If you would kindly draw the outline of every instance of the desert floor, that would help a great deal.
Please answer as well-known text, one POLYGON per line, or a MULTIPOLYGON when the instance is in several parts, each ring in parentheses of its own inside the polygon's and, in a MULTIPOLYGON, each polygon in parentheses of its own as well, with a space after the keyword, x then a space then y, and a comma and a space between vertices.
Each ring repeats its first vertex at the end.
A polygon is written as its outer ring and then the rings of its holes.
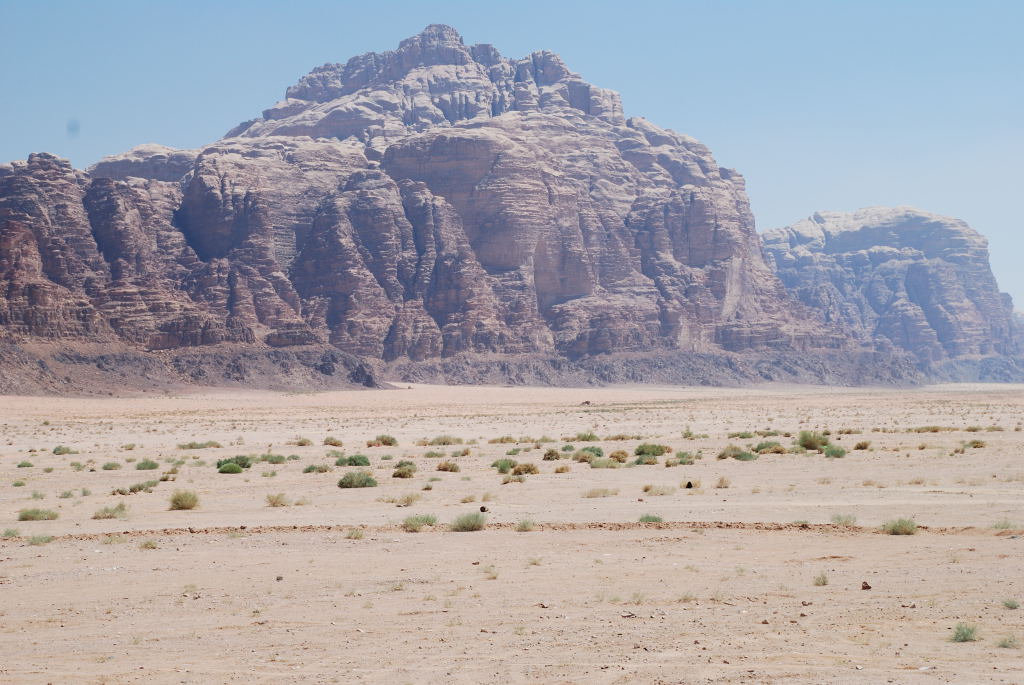
POLYGON ((764 683, 1024 683, 1024 602, 1024 386, 950 385, 911 390, 762 387, 751 389, 650 388, 555 389, 411 386, 393 390, 297 394, 226 392, 106 399, 0 397, 0 683, 764 683), (848 454, 767 453, 748 461, 715 458, 729 443, 747 449, 769 440, 791 450, 799 431, 826 431, 848 454), (585 445, 630 454, 621 468, 596 468, 572 457, 585 445), (501 457, 535 465, 540 471, 510 482, 490 464, 501 457), (218 458, 269 455, 238 474, 218 474, 218 458), (484 530, 453 533, 448 523, 487 507, 484 530), (632 465, 641 442, 671 447, 654 465, 632 465), (338 488, 339 477, 356 471, 372 471, 377 487, 338 488), (886 535, 883 523, 909 517, 920 525, 915 535, 886 535), (198 508, 169 510, 176 489, 198 493, 198 508), (435 515, 438 523, 408 533, 402 521, 418 514, 435 515), (19 511, 36 508, 55 512, 56 520, 19 521, 19 511), (338 454, 368 456, 370 468, 334 465, 338 454), (411 478, 392 478, 394 465, 404 458, 418 467, 411 478), (951 641, 958 622, 976 628, 975 641, 951 641), (93 519, 95 512, 124 502, 119 518, 93 519), (678 451, 691 453, 695 463, 665 467, 678 451), (397 446, 365 446, 381 433, 395 437, 397 446), (448 435, 463 444, 418 445, 448 435), (112 493, 150 480, 133 495, 112 493), (458 464, 459 472, 436 470, 443 461, 458 464), (279 493, 284 506, 269 506, 268 496, 279 493), (222 447, 180 448, 210 440, 222 447), (640 523, 643 514, 661 517, 662 523, 640 523))

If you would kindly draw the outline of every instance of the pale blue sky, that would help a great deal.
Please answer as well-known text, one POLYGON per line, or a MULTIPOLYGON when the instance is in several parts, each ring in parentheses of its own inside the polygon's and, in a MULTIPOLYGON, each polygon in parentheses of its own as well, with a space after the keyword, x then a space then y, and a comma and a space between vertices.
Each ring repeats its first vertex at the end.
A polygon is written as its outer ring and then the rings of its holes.
POLYGON ((1020 202, 1024 188, 1024 0, 688 1, 517 0, 513 2, 360 2, 227 0, 207 2, 0 0, 0 162, 24 157, 31 151, 51 151, 81 167, 145 141, 192 148, 211 142, 282 97, 286 87, 315 66, 371 50, 385 51, 430 23, 453 24, 468 43, 491 42, 505 55, 518 57, 540 48, 560 53, 572 69, 595 84, 622 92, 625 112, 697 137, 709 146, 721 163, 745 174, 759 230, 790 223, 820 209, 848 210, 871 205, 907 204, 962 218, 989 237, 999 284, 1024 308, 1024 246, 1020 202), (79 122, 78 136, 69 133, 71 120, 79 122))

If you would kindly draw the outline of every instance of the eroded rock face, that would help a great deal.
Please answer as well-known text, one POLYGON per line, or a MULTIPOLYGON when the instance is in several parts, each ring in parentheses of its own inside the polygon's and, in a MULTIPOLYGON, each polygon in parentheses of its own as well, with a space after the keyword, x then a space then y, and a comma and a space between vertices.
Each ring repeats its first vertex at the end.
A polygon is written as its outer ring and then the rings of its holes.
MULTIPOLYGON (((202 150, 180 151, 149 144, 100 161, 85 174, 44 153, 0 168, 0 338, 14 345, 36 340, 101 342, 170 353, 216 346, 260 350, 277 360, 261 368, 279 368, 287 348, 337 349, 417 377, 416 364, 475 379, 474 358, 489 369, 538 368, 572 361, 571 377, 592 375, 629 379, 669 363, 656 361, 630 369, 621 354, 663 360, 690 354, 718 361, 691 365, 701 383, 714 376, 806 379, 819 365, 801 362, 788 376, 767 374, 756 363, 732 364, 729 354, 842 358, 874 348, 873 332, 851 337, 834 314, 827 323, 815 298, 794 299, 765 260, 739 173, 720 167, 701 143, 638 118, 625 119, 617 93, 591 86, 548 51, 508 60, 489 45, 466 46, 452 28, 432 25, 391 52, 371 53, 315 69, 287 91, 286 99, 202 150), (582 361, 597 355, 621 355, 604 367, 582 361), (508 354, 522 357, 522 364, 493 364, 508 354)), ((902 358, 894 362, 892 377, 910 378, 902 358)), ((522 378, 559 377, 556 372, 529 371, 522 378)), ((863 378, 862 368, 844 378, 863 378)))
POLYGON ((851 213, 820 212, 792 226, 764 233, 765 248, 784 283, 803 302, 859 340, 909 351, 928 364, 958 357, 1019 354, 1010 296, 1000 293, 989 264, 987 240, 964 222, 907 207, 891 208, 870 208, 851 213))

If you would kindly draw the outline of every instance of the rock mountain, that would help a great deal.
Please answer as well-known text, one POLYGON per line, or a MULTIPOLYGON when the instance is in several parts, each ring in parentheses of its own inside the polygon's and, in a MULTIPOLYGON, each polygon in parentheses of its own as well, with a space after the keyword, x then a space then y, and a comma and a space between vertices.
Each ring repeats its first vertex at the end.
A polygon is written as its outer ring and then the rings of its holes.
POLYGON ((904 209, 821 215, 759 239, 740 174, 718 165, 707 148, 691 138, 624 115, 618 94, 586 83, 550 51, 510 60, 489 45, 466 45, 452 27, 433 25, 391 50, 316 68, 287 90, 285 99, 200 151, 144 145, 80 171, 44 152, 0 168, 0 391, 87 389, 115 383, 144 386, 189 382, 311 387, 403 380, 569 383, 645 380, 714 383, 769 379, 845 383, 917 382, 951 360, 973 360, 947 373, 984 375, 978 360, 1016 355, 1013 311, 989 272, 985 240, 961 222, 904 209))

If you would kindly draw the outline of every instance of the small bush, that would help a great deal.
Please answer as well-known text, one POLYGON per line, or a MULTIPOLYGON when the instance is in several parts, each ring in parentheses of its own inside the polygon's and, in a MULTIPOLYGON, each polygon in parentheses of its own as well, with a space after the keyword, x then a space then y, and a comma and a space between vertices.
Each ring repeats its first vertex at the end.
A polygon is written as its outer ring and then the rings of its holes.
POLYGON ((57 512, 50 510, 35 508, 21 509, 18 514, 18 521, 30 521, 53 520, 57 519, 59 515, 57 512))
POLYGON ((5 539, 11 539, 20 537, 20 531, 16 529, 10 528, 6 528, 1 535, 0 533, 0 538, 5 539))
POLYGON ((510 435, 489 439, 488 442, 490 444, 504 444, 515 443, 516 441, 514 437, 510 435))
MULTIPOLYGON (((235 464, 242 469, 246 469, 250 468, 253 462, 249 456, 243 455, 238 455, 233 457, 217 460, 216 465, 219 471, 224 466, 230 464, 235 464)), ((232 473, 236 473, 236 471, 231 471, 232 473)))
POLYGON ((154 470, 159 468, 159 464, 152 460, 148 459, 144 459, 136 464, 136 470, 154 470))
POLYGON ((35 466, 30 461, 24 460, 17 464, 17 468, 29 468, 35 466))
POLYGON ((562 450, 561 451, 566 453, 575 451, 575 447, 573 445, 569 444, 564 444, 560 449, 562 450))
POLYGON ((658 461, 657 457, 653 455, 641 455, 636 458, 633 462, 634 465, 656 465, 658 461))
POLYGON ((475 512, 458 516, 450 525, 450 529, 454 532, 468 532, 481 530, 485 527, 486 521, 486 516, 480 512, 475 512))
POLYGON ((303 469, 303 473, 324 473, 329 472, 333 469, 329 465, 323 464, 310 464, 303 469))
POLYGON ((499 459, 491 463, 491 467, 496 468, 499 474, 507 474, 519 463, 515 460, 511 459, 499 459))
POLYGON ((653 496, 663 496, 673 494, 677 489, 673 487, 659 486, 648 484, 643 487, 643 492, 653 496))
POLYGON ((986 443, 981 440, 974 439, 965 443, 965 447, 977 449, 986 447, 986 443))
POLYGON ((520 463, 515 466, 512 472, 514 476, 539 474, 539 469, 534 463, 520 463))
POLYGON ((361 454, 351 455, 351 456, 339 458, 336 462, 336 465, 341 466, 356 466, 367 467, 371 464, 367 456, 361 454))
POLYGON ((643 443, 634 448, 634 456, 648 456, 659 457, 670 451, 670 448, 664 445, 653 444, 649 443, 643 443))
POLYGON ((332 436, 328 436, 324 438, 323 443, 326 446, 339 447, 343 446, 343 442, 340 440, 332 436))
POLYGON ((364 538, 364 533, 363 529, 359 528, 352 528, 347 531, 346 535, 346 539, 358 540, 364 538))
POLYGON ((28 545, 39 546, 47 544, 53 541, 53 536, 45 535, 38 535, 34 536, 31 536, 27 539, 28 545))
POLYGON ((831 518, 831 522, 836 525, 845 526, 853 526, 856 522, 856 516, 851 514, 834 514, 831 518))
POLYGON ((420 514, 407 517, 401 524, 403 529, 408 532, 419 532, 423 527, 436 525, 437 521, 436 516, 420 514))
POLYGON ((177 490, 170 496, 170 510, 190 510, 196 508, 199 504, 199 496, 193 491, 181 490, 177 490))
POLYGON ((726 476, 721 476, 716 482, 715 486, 713 486, 717 489, 725 489, 730 488, 731 482, 726 476))
POLYGON ((446 446, 463 444, 463 439, 461 438, 449 435, 443 435, 432 438, 427 445, 434 446, 446 446))
POLYGON ((616 450, 610 453, 609 458, 619 463, 624 463, 628 460, 629 456, 627 452, 623 450, 616 450))
POLYGON ((680 451, 675 453, 675 458, 679 465, 689 466, 694 464, 696 458, 695 455, 685 451, 680 451))
POLYGON ((277 465, 285 463, 287 460, 284 455, 272 454, 264 454, 259 457, 259 460, 273 465, 277 465))
POLYGON ((639 518, 639 522, 644 523, 659 523, 663 522, 662 517, 656 515, 650 514, 644 514, 639 518))
POLYGON ((1018 647, 1019 643, 1015 636, 1009 636, 1001 639, 997 642, 996 646, 999 648, 1003 648, 1014 649, 1018 647))
POLYGON ((127 517, 127 506, 123 501, 114 506, 109 506, 101 508, 95 512, 92 518, 96 520, 113 519, 123 519, 127 517))
POLYGON ((559 466, 555 469, 554 473, 558 474, 571 472, 570 466, 564 464, 559 466))
POLYGON ((547 449, 542 458, 545 461, 552 461, 561 459, 561 453, 557 450, 553 448, 547 449))
POLYGON ((423 454, 424 458, 440 458, 444 456, 444 452, 431 450, 423 454))
POLYGON ((268 507, 285 507, 289 506, 290 502, 285 493, 277 493, 275 494, 266 494, 266 501, 268 507))
POLYGON ((1007 609, 1014 610, 1019 609, 1020 604, 1017 600, 1013 599, 1007 599, 1002 601, 1002 606, 1007 609))
POLYGON ((523 519, 517 524, 516 528, 516 532, 528 532, 533 531, 535 527, 535 523, 529 519, 523 519))
POLYGON ((814 577, 813 582, 814 586, 825 586, 829 584, 829 579, 826 573, 822 571, 814 577))
POLYGON ((301 437, 295 440, 292 444, 296 446, 310 446, 313 444, 311 440, 307 438, 301 437))
POLYGON ((754 433, 747 431, 741 431, 739 432, 735 432, 729 433, 727 437, 731 439, 750 439, 754 437, 754 433))
POLYGON ((823 434, 815 431, 800 431, 797 444, 807 450, 812 450, 821 452, 829 442, 829 438, 823 434))
POLYGON ((521 483, 525 482, 526 478, 524 475, 506 475, 503 479, 501 484, 503 485, 513 483, 521 483))
POLYGON ((404 466, 402 467, 395 468, 392 474, 392 478, 400 478, 405 479, 412 478, 414 475, 416 470, 415 467, 404 466))
POLYGON ((397 446, 397 440, 392 436, 384 434, 376 436, 375 439, 366 441, 367 447, 393 446, 397 446))
POLYGON ((898 519, 886 522, 883 526, 883 530, 890 535, 912 535, 916 533, 917 529, 917 524, 913 519, 903 518, 898 519))
POLYGON ((26 482, 21 480, 17 480, 13 482, 12 483, 12 487, 21 487, 25 486, 26 482))
POLYGON ((351 472, 346 474, 338 481, 338 488, 352 488, 375 487, 379 484, 377 482, 370 473, 363 471, 351 472))
POLYGON ((214 448, 221 448, 221 444, 215 441, 197 442, 194 441, 185 443, 177 445, 178 449, 187 450, 214 448))
POLYGON ((594 458, 589 463, 590 467, 595 469, 606 468, 619 468, 623 465, 614 459, 608 458, 594 458))
POLYGON ((580 449, 581 452, 587 452, 591 453, 594 457, 603 457, 604 453, 603 449, 597 446, 586 446, 580 449))
POLYGON ((957 623, 954 629, 953 635, 950 638, 952 642, 972 642, 977 640, 977 629, 975 626, 964 623, 957 623))
POLYGON ((824 452, 824 456, 827 458, 842 458, 848 453, 843 447, 833 444, 825 445, 824 452))
POLYGON ((871 445, 871 441, 859 441, 854 445, 853 449, 856 451, 861 451, 868 450, 871 445))
POLYGON ((115 462, 107 462, 102 465, 102 470, 120 470, 123 466, 119 463, 115 462))
POLYGON ((618 489, 599 488, 595 488, 584 492, 582 496, 585 498, 597 498, 610 497, 618 494, 618 489))
POLYGON ((589 463, 595 459, 595 456, 591 452, 580 450, 573 454, 572 458, 575 462, 582 463, 589 463))
POLYGON ((52 451, 53 455, 61 455, 76 454, 78 453, 68 446, 59 445, 54 447, 52 451))
POLYGON ((578 433, 574 438, 569 438, 576 441, 585 442, 595 442, 600 440, 600 437, 591 431, 578 433))
POLYGON ((438 464, 436 470, 446 472, 460 472, 460 467, 457 463, 449 461, 445 461, 438 464))
POLYGON ((760 441, 753 449, 753 451, 759 454, 784 454, 788 452, 778 441, 760 441))
POLYGON ((225 474, 235 474, 242 473, 244 470, 240 465, 234 462, 229 462, 222 465, 218 468, 218 473, 225 474))

